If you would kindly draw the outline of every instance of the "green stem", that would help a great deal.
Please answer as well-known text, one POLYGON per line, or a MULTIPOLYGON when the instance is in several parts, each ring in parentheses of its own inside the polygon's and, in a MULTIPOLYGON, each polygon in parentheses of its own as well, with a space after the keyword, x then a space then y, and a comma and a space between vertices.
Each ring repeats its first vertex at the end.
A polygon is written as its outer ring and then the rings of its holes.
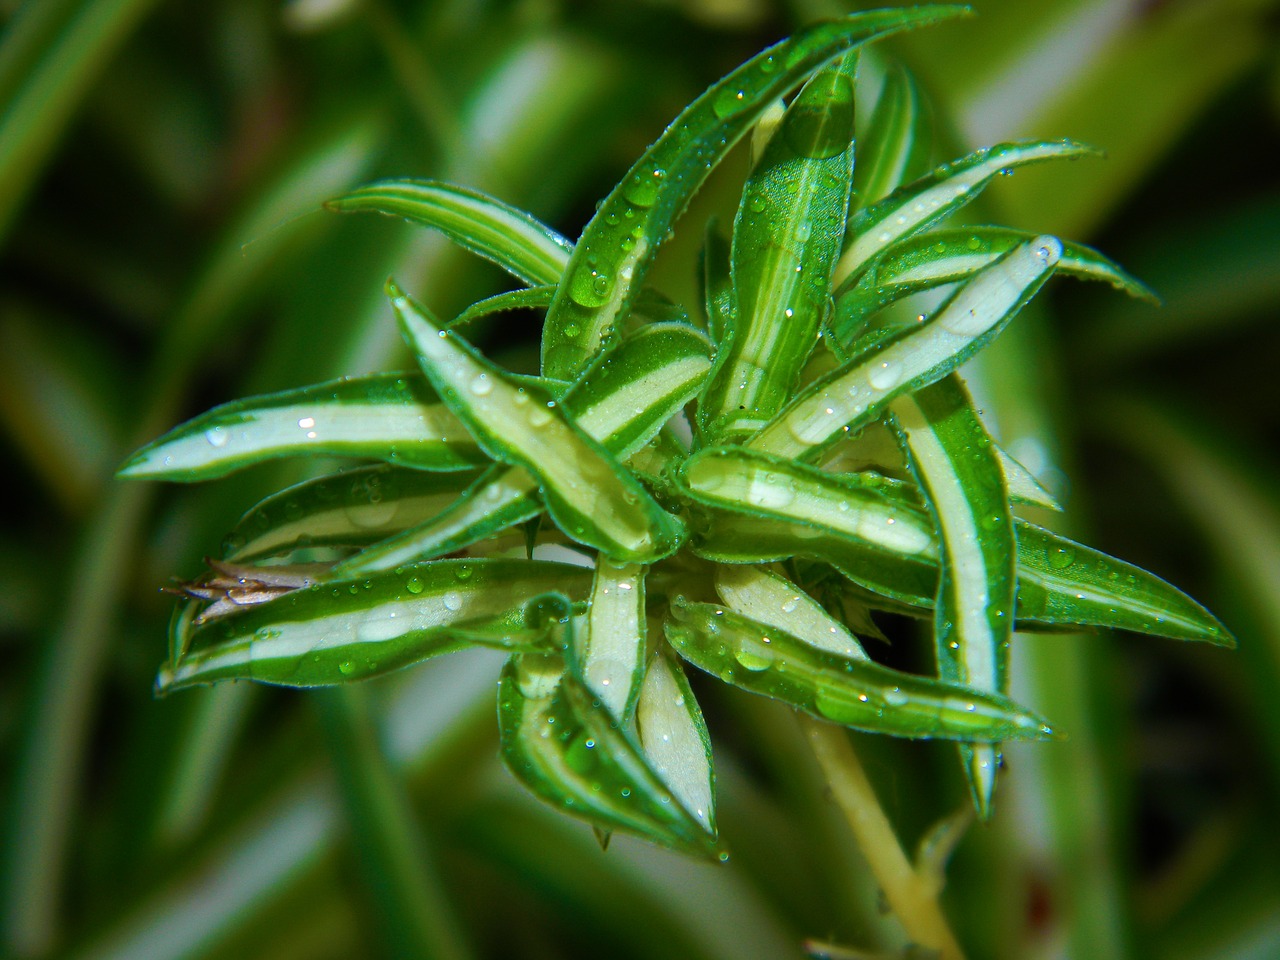
POLYGON ((963 953, 949 926, 937 900, 937 885, 918 875, 903 850, 845 731, 838 727, 801 715, 801 723, 814 754, 827 777, 834 798, 845 814, 854 835, 891 908, 911 940, 922 947, 938 951, 939 960, 964 960, 963 953))

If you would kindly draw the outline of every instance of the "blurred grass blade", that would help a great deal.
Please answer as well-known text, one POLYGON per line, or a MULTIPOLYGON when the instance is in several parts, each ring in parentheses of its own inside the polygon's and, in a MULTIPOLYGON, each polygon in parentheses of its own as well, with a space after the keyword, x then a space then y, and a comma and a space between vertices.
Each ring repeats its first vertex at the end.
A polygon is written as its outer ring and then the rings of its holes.
POLYGON ((869 659, 859 642, 844 624, 827 613, 820 604, 799 587, 784 578, 761 567, 743 564, 719 564, 715 571, 715 589, 722 601, 733 610, 761 623, 785 629, 795 637, 819 649, 853 659, 869 659))
POLYGON ((321 692, 316 696, 321 725, 326 734, 347 821, 377 917, 377 938, 393 956, 417 956, 443 960, 464 960, 472 956, 457 908, 453 903, 400 776, 390 762, 364 688, 345 688, 321 692))
POLYGON ((45 166, 49 155, 104 67, 156 0, 84 0, 75 4, 58 0, 29 0, 8 24, 0 48, 0 239, 6 235, 28 191, 45 166))
MULTIPOLYGON (((911 237, 892 246, 876 261, 874 268, 860 275, 855 284, 838 293, 836 311, 830 326, 842 343, 849 344, 859 335, 868 317, 909 295, 950 283, 964 281, 1018 246, 1035 240, 1032 233, 996 226, 977 226, 934 231, 911 237)), ((1065 242, 1054 272, 1090 280, 1100 280, 1133 297, 1150 302, 1159 302, 1153 291, 1108 258, 1087 246, 1065 242)))
MULTIPOLYGON (((1015 539, 1001 463, 962 383, 954 373, 912 395, 903 396, 892 402, 890 423, 901 438, 911 466, 933 514, 941 548, 939 585, 933 616, 935 654, 940 678, 988 691, 1007 695, 1009 646, 1013 631, 1015 588, 1015 539)), ((1000 755, 998 744, 960 744, 961 763, 977 810, 982 819, 989 819, 1000 755)))
POLYGON ((933 143, 931 112, 913 76, 901 63, 894 61, 884 75, 883 84, 866 133, 861 139, 857 166, 854 172, 854 204, 860 208, 877 203, 904 183, 911 182, 928 172, 933 143))
POLYGON ((478 478, 476 471, 437 473, 380 464, 308 480, 268 497, 247 513, 223 540, 223 558, 244 561, 285 554, 304 548, 343 546, 367 546, 435 516, 455 501, 478 478))
POLYGON ((797 85, 812 71, 842 52, 889 34, 962 14, 967 8, 952 6, 924 6, 919 8, 864 13, 814 26, 758 54, 695 99, 640 158, 599 207, 575 248, 547 320, 542 343, 542 373, 558 379, 573 379, 613 335, 644 280, 657 249, 708 173, 777 98, 797 85))
POLYGON ((645 568, 637 564, 617 564, 602 556, 597 560, 585 630, 575 633, 575 641, 580 644, 576 654, 585 684, 620 725, 625 725, 633 715, 644 677, 647 649, 645 607, 645 568))
POLYGON ((664 511, 637 481, 554 402, 538 391, 522 389, 485 358, 433 323, 419 306, 392 287, 390 294, 403 330, 429 378, 483 448, 496 459, 524 468, 537 477, 550 514, 565 534, 620 561, 649 562, 672 553, 684 535, 681 521, 664 511))
MULTIPOLYGON (((499 684, 499 726, 504 760, 511 772, 543 800, 604 830, 621 830, 694 855, 709 856, 717 852, 715 831, 677 802, 632 737, 624 732, 583 681, 573 656, 571 635, 565 644, 565 656, 516 655, 509 659, 499 684)), ((565 601, 560 601, 563 630, 571 631, 565 601)))
POLYGON ((181 655, 161 670, 156 687, 162 693, 223 679, 251 679, 288 686, 316 686, 341 684, 384 673, 421 660, 477 644, 502 648, 539 646, 546 636, 526 619, 524 604, 550 590, 565 590, 576 604, 586 602, 591 574, 578 566, 542 561, 469 559, 434 561, 356 580, 330 580, 192 627, 189 635, 176 643, 181 655))
POLYGON ((329 455, 374 458, 427 470, 464 471, 488 460, 459 420, 418 374, 390 373, 342 380, 224 404, 186 422, 135 453, 119 470, 120 477, 191 482, 215 478, 256 463, 280 457, 329 455))
POLYGON ((898 736, 975 740, 1042 739, 1053 735, 1046 723, 1002 696, 886 668, 867 660, 843 657, 817 648, 781 630, 716 605, 676 600, 666 627, 668 640, 680 655, 703 670, 745 690, 782 701, 816 717, 857 729, 898 736))
POLYGON ((740 440, 758 430, 785 404, 813 347, 830 299, 832 270, 843 238, 853 171, 854 80, 858 54, 846 53, 836 64, 815 74, 794 99, 744 187, 734 226, 732 253, 733 325, 727 342, 720 342, 714 370, 697 407, 701 430, 709 442, 740 440))
POLYGON ((855 432, 878 418, 888 400, 942 378, 995 338, 1048 278, 1060 258, 1062 247, 1057 238, 1041 236, 1016 248, 976 274, 924 322, 882 340, 806 388, 763 429, 749 441, 750 448, 783 457, 811 457, 847 433, 855 432))
POLYGON ((569 241, 524 212, 475 190, 433 180, 390 180, 367 185, 325 205, 340 212, 374 211, 438 229, 460 246, 495 263, 531 287, 558 284, 573 247, 569 241))
POLYGON ((883 200, 850 219, 848 230, 851 239, 835 270, 835 283, 841 285, 862 273, 889 246, 925 229, 967 205, 999 174, 1025 164, 1051 159, 1084 157, 1097 154, 1092 148, 1069 140, 1051 142, 1008 143, 981 149, 961 159, 942 165, 929 174, 899 189, 883 200))
POLYGON ((713 836, 717 831, 715 817, 715 778, 710 737, 701 710, 680 664, 670 653, 670 648, 664 643, 649 661, 640 690, 636 711, 637 732, 646 761, 671 791, 676 800, 713 836))

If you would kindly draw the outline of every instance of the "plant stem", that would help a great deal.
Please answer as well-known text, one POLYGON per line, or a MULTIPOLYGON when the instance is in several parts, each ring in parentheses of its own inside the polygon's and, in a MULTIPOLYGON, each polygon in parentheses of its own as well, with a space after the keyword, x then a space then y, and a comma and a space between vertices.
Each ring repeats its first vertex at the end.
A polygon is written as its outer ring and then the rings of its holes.
POLYGON ((800 715, 802 728, 827 778, 835 800, 844 812, 857 842, 886 897, 887 902, 911 940, 918 945, 938 951, 940 960, 963 960, 963 952, 951 931, 938 903, 936 886, 919 876, 905 854, 843 729, 800 715))

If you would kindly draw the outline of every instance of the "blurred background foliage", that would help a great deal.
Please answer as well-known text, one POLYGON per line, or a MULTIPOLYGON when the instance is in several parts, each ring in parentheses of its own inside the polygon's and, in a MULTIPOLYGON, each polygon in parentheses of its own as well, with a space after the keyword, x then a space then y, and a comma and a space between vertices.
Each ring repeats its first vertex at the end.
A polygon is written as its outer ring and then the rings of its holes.
MULTIPOLYGON (((346 691, 309 694, 232 684, 156 701, 150 691, 172 603, 156 588, 199 569, 200 558, 259 496, 302 475, 297 467, 260 467, 198 489, 117 484, 111 471, 132 446, 218 401, 343 375, 405 365, 381 290, 391 273, 443 315, 501 287, 497 271, 402 223, 321 213, 318 203, 375 176, 434 176, 480 187, 576 236, 602 195, 686 101, 741 60, 807 21, 856 8, 838 0, 437 0, 212 0, 198 5, 129 0, 0 2, 0 437, 10 492, 0 544, 0 951, 15 957, 138 958, 221 957, 801 957, 806 939, 892 953, 903 946, 787 710, 716 685, 700 687, 716 738, 722 829, 734 857, 717 868, 620 838, 603 854, 590 832, 527 799, 496 761, 492 658, 461 654, 346 691)), ((1027 170, 992 187, 978 216, 1096 244, 1161 292, 1162 310, 1059 282, 967 373, 1000 439, 1061 496, 1088 542, 1164 575, 1217 611, 1241 639, 1237 654, 1128 636, 1023 636, 1014 655, 1015 697, 1051 717, 1070 739, 1011 750, 993 823, 970 828, 951 862, 944 901, 970 956, 1263 960, 1280 954, 1280 390, 1280 3, 1267 0, 975 0, 978 16, 876 48, 867 70, 901 58, 933 101, 940 159, 998 139, 1073 136, 1105 148, 1109 159, 1027 170)), ((859 749, 906 844, 966 802, 948 749, 859 737, 859 749)), ((692 300, 698 230, 678 230, 654 277, 668 293, 692 300)), ((746 159, 739 150, 699 196, 688 222, 713 211, 728 219, 746 159)), ((528 369, 530 337, 510 328, 481 334, 501 362, 528 369)), ((897 659, 925 668, 911 642, 897 659)))

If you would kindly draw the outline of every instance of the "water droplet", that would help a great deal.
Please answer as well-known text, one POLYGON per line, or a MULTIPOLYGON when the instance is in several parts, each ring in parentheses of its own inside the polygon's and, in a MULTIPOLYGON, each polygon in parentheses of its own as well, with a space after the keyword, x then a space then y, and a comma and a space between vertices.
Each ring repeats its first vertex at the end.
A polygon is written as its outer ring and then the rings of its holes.
POLYGON ((895 361, 890 360, 874 365, 868 376, 868 382, 874 388, 881 391, 886 391, 898 385, 902 376, 902 366, 895 361))
POLYGON ((417 577, 413 577, 406 582, 406 590, 411 594, 417 595, 423 592, 424 586, 421 580, 417 577))
POLYGON ((792 613, 799 607, 799 597, 795 596, 782 603, 781 608, 784 613, 792 613))
POLYGON ((735 651, 734 656, 738 663, 747 670, 753 672, 758 672, 768 669, 774 662, 772 655, 762 655, 757 651, 749 651, 740 649, 735 651))
POLYGON ((339 665, 339 671, 345 676, 351 676, 355 671, 355 664, 351 661, 342 661, 339 665))
POLYGON ((552 419, 552 415, 546 407, 540 406, 534 406, 529 410, 528 417, 528 421, 531 426, 535 428, 540 428, 549 423, 552 419))
POLYGON ((795 239, 802 244, 810 239, 812 232, 810 224, 806 221, 802 221, 795 229, 795 239))
POLYGON ((1064 569, 1072 565, 1076 557, 1076 552, 1074 547, 1064 545, 1049 549, 1048 561, 1050 566, 1056 569, 1064 569))
POLYGON ((493 385, 486 373, 480 373, 470 382, 470 391, 477 396, 484 396, 489 394, 492 390, 493 385))
POLYGON ((461 610, 463 603, 462 598, 460 594, 453 591, 446 593, 442 601, 444 606, 447 610, 455 612, 461 610))
POLYGON ((908 696, 897 687, 893 687, 892 689, 885 691, 883 697, 886 704, 897 707, 905 705, 909 700, 908 696))
POLYGON ((312 417, 303 417, 298 420, 298 427, 304 430, 309 430, 315 427, 316 423, 315 419, 312 417))
POLYGON ((210 429, 205 432, 205 439, 210 445, 216 448, 224 447, 227 443, 229 438, 228 432, 219 425, 210 429))

